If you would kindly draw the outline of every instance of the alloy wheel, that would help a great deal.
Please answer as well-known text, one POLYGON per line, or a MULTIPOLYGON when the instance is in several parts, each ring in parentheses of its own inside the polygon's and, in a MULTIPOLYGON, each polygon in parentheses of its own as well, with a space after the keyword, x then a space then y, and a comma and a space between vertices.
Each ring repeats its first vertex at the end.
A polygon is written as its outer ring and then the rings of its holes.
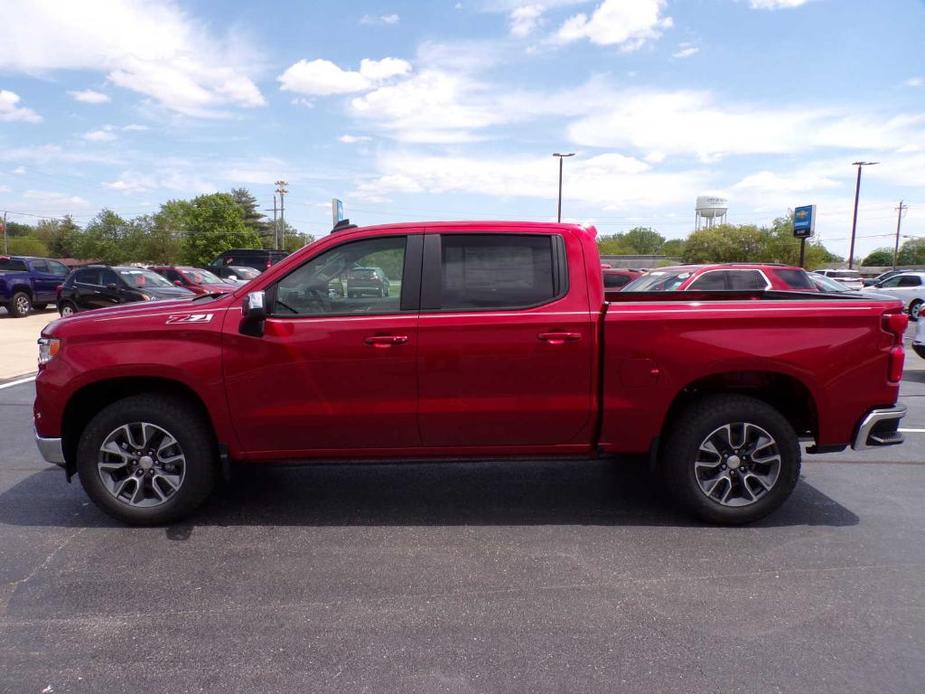
POLYGON ((733 507, 747 506, 757 502, 771 491, 779 478, 782 462, 777 441, 764 429, 750 422, 738 422, 724 425, 711 432, 700 444, 694 464, 694 473, 701 492, 710 499, 724 506, 733 507))
POLYGON ((163 428, 147 422, 132 422, 121 426, 111 432, 104 440, 99 450, 97 470, 104 487, 116 499, 130 506, 145 508, 158 506, 170 500, 182 486, 185 477, 186 463, 185 455, 176 438, 163 428))

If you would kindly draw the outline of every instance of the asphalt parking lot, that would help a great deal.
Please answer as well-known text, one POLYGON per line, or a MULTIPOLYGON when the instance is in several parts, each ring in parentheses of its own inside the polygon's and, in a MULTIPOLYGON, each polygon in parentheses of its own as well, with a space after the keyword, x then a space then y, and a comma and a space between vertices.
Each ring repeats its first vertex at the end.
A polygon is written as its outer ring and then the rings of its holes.
MULTIPOLYGON (((371 691, 393 692, 588 691, 920 691, 925 677, 925 433, 911 432, 904 447, 810 458, 794 496, 783 509, 759 525, 733 529, 707 527, 678 514, 636 466, 599 462, 549 462, 322 466, 252 470, 239 476, 188 523, 160 529, 126 528, 110 520, 89 503, 78 484, 66 485, 61 471, 40 461, 31 439, 31 382, 0 391, 0 692, 172 691, 371 691)), ((911 354, 902 397, 911 409, 904 427, 925 430, 925 362, 911 354)))

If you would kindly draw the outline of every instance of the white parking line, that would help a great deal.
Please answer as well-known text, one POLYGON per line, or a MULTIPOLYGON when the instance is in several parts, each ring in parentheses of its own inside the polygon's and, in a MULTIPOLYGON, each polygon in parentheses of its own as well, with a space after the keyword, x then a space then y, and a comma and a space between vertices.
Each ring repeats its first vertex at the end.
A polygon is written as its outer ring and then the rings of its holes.
POLYGON ((34 381, 37 376, 33 375, 31 376, 12 381, 6 383, 0 384, 0 390, 12 387, 33 381, 34 381))
POLYGON ((925 428, 899 428, 898 431, 902 433, 925 433, 925 428))

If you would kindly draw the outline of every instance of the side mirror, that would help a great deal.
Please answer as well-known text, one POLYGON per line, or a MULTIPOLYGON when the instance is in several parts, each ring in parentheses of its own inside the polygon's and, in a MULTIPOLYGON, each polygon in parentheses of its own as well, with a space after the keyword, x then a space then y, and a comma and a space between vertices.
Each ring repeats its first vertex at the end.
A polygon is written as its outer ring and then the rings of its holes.
POLYGON ((178 287, 182 287, 183 285, 182 281, 178 280, 175 280, 173 284, 178 287))
POLYGON ((264 291, 257 291, 246 294, 242 308, 242 314, 243 316, 240 327, 240 333, 256 337, 262 337, 264 333, 264 322, 267 316, 266 309, 266 296, 264 291))
POLYGON ((106 289, 111 291, 115 291, 119 288, 118 287, 115 283, 109 283, 107 284, 106 285, 106 289))

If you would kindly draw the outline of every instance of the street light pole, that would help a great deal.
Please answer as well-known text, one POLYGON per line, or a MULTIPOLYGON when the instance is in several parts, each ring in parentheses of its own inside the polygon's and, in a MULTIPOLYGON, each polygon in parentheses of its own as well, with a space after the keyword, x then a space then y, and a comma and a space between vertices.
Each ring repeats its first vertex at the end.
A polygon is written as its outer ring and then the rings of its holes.
POLYGON ((562 197, 563 175, 563 162, 564 158, 572 157, 576 153, 553 153, 553 156, 559 158, 559 172, 558 195, 557 221, 561 223, 562 197))
POLYGON ((898 208, 896 208, 898 212, 896 233, 893 257, 892 269, 896 271, 901 225, 902 217, 906 209, 908 209, 908 205, 904 205, 904 201, 900 201, 898 208))
POLYGON ((861 178, 862 166, 877 165, 880 162, 871 162, 857 161, 852 164, 858 167, 857 173, 856 190, 854 205, 853 219, 851 237, 849 256, 849 269, 853 269, 853 265, 855 242, 856 229, 861 178))

